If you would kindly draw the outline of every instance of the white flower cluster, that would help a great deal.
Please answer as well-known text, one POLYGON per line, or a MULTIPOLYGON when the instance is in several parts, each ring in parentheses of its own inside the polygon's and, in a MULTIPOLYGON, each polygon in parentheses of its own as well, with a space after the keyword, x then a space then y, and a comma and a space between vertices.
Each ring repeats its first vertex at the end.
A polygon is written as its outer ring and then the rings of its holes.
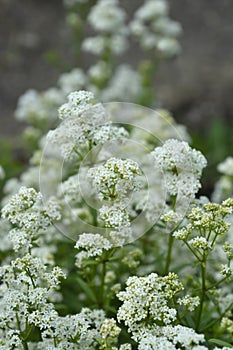
POLYGON ((105 53, 108 51, 112 52, 115 54, 121 54, 126 50, 127 46, 127 28, 124 23, 126 18, 126 14, 123 9, 120 8, 118 0, 99 0, 96 5, 92 7, 88 19, 89 23, 99 35, 92 37, 86 38, 83 42, 82 48, 85 50, 94 54, 100 55, 105 53))
POLYGON ((130 332, 133 332, 136 338, 137 332, 140 332, 140 326, 145 325, 147 320, 152 319, 155 323, 157 322, 166 325, 170 324, 176 320, 176 310, 169 305, 169 301, 179 292, 183 289, 183 287, 176 274, 170 273, 164 277, 160 277, 155 272, 145 277, 136 277, 138 276, 129 277, 126 283, 126 290, 118 293, 117 296, 123 303, 119 309, 117 316, 119 321, 124 321, 125 325, 128 326, 130 332))
POLYGON ((75 245, 76 250, 77 249, 81 251, 76 255, 76 266, 80 268, 82 268, 88 260, 90 258, 97 257, 102 255, 104 251, 108 251, 109 250, 113 247, 109 240, 99 234, 84 233, 79 236, 79 237, 75 245))
POLYGON ((165 180, 166 190, 170 196, 177 196, 177 200, 187 198, 192 200, 201 186, 200 181, 199 181, 204 167, 206 166, 207 162, 201 152, 191 148, 187 142, 173 139, 169 139, 160 147, 156 147, 152 153, 151 153, 155 161, 155 166, 162 170, 165 180))
POLYGON ((136 190, 139 186, 137 179, 137 175, 142 174, 138 165, 135 161, 128 159, 121 159, 112 157, 106 161, 104 165, 92 168, 88 171, 88 175, 90 179, 91 178, 101 200, 116 201, 118 202, 123 200, 127 196, 128 192, 136 190))
POLYGON ((90 81, 88 88, 99 96, 103 92, 99 88, 103 87, 107 83, 113 72, 112 71, 111 67, 103 60, 99 60, 98 62, 89 68, 87 74, 90 81))
POLYGON ((188 295, 187 295, 182 298, 180 298, 177 300, 178 304, 186 306, 189 311, 194 311, 196 307, 200 304, 200 298, 198 297, 192 297, 188 295))
POLYGON ((127 343, 122 345, 121 345, 119 349, 120 350, 132 350, 132 345, 127 343))
POLYGON ((46 202, 45 207, 47 214, 52 221, 59 221, 61 218, 61 205, 56 197, 50 197, 48 201, 46 202))
POLYGON ((59 115, 60 119, 64 119, 72 117, 82 117, 82 114, 89 110, 90 110, 91 106, 96 104, 95 98, 93 94, 93 93, 84 90, 80 90, 80 91, 71 92, 68 96, 68 102, 62 105, 59 109, 59 115))
POLYGON ((62 93, 59 89, 55 88, 51 88, 46 91, 41 93, 40 93, 35 90, 29 90, 23 95, 19 99, 17 108, 15 113, 15 117, 19 120, 28 122, 34 126, 37 127, 47 123, 52 126, 52 122, 57 119, 57 114, 56 110, 63 101, 64 97, 62 93))
MULTIPOLYGON (((42 341, 38 341, 36 349, 49 350, 58 350, 69 349, 74 350, 78 349, 87 350, 96 350, 100 343, 105 343, 102 335, 100 331, 102 324, 111 324, 111 320, 106 319, 103 310, 91 310, 87 308, 83 308, 79 314, 72 315, 68 315, 64 317, 59 316, 54 310, 47 310, 47 314, 45 314, 33 319, 34 324, 41 329, 42 333, 41 332, 42 341)), ((33 349, 34 343, 31 343, 33 349)))
MULTIPOLYGON (((172 323, 176 321, 176 310, 170 306, 170 302, 183 288, 183 287, 176 274, 170 272, 167 276, 161 277, 154 273, 144 277, 129 277, 126 283, 127 286, 125 291, 122 291, 117 294, 118 298, 123 302, 122 306, 119 308, 117 316, 119 321, 123 321, 132 333, 134 339, 139 345, 138 349, 142 350, 161 349, 176 349, 178 346, 188 350, 191 349, 199 349, 195 346, 205 342, 204 335, 196 333, 193 329, 179 325, 172 326, 172 323)), ((191 312, 199 303, 199 298, 186 297, 178 299, 179 305, 185 305, 191 312)), ((202 349, 208 349, 204 347, 202 349)))
POLYGON ((67 103, 63 104, 59 109, 59 117, 65 121, 54 130, 50 131, 47 135, 47 140, 58 147, 62 156, 66 159, 78 156, 82 158, 85 155, 87 150, 91 150, 92 146, 99 144, 103 144, 108 141, 123 141, 128 135, 124 128, 120 128, 113 126, 107 120, 106 112, 104 108, 100 103, 96 103, 94 95, 90 92, 80 90, 69 94, 67 103))
POLYGON ((82 200, 80 193, 79 182, 78 175, 74 175, 72 176, 71 176, 65 181, 60 184, 59 185, 58 190, 58 194, 59 198, 61 198, 66 202, 69 204, 79 204, 83 201, 82 200))
POLYGON ((118 337, 118 336, 121 331, 121 330, 117 325, 115 320, 113 319, 106 319, 103 323, 100 329, 100 332, 103 338, 105 339, 109 337, 114 338, 118 337))
POLYGON ((149 331, 145 331, 141 338, 139 342, 138 350, 150 350, 154 349, 173 350, 179 349, 192 350, 208 350, 208 348, 204 346, 199 344, 205 342, 204 335, 198 334, 191 328, 185 327, 180 325, 174 326, 158 327, 149 331))
POLYGON ((129 214, 127 210, 127 208, 122 208, 122 203, 118 204, 116 204, 109 206, 103 205, 99 210, 99 218, 104 222, 105 226, 105 227, 114 228, 130 227, 130 223, 129 214))
POLYGON ((108 84, 101 93, 101 99, 104 101, 137 101, 142 93, 142 81, 140 76, 138 72, 128 65, 122 64, 116 69, 110 80, 108 84))
POLYGON ((122 263, 124 264, 131 269, 136 268, 140 263, 140 258, 142 257, 143 253, 144 252, 140 249, 136 248, 137 249, 132 250, 122 259, 122 263))
MULTIPOLYGON (((2 344, 10 346, 10 339, 18 342, 20 350, 24 343, 23 330, 28 333, 29 329, 29 325, 37 325, 35 320, 40 319, 42 329, 48 325, 45 322, 42 326, 42 320, 46 321, 45 314, 48 320, 54 312, 54 306, 49 301, 58 287, 60 282, 60 278, 64 278, 64 274, 60 268, 54 267, 51 271, 47 271, 47 267, 42 263, 40 259, 33 257, 29 254, 11 261, 10 265, 3 265, 0 269, 1 282, 0 291, 1 300, 0 311, 0 331, 2 344), (8 339, 11 334, 13 338, 8 339)), ((13 349, 13 347, 8 347, 8 349, 13 349)))
POLYGON ((77 67, 69 72, 61 74, 58 80, 58 88, 49 88, 49 89, 40 93, 38 91, 31 89, 25 92, 19 99, 15 114, 16 119, 29 123, 31 125, 25 129, 24 138, 29 141, 38 140, 42 136, 41 131, 45 131, 57 124, 57 110, 61 104, 65 102, 66 95, 72 91, 83 89, 87 84, 86 76, 82 70, 77 67))
POLYGON ((87 350, 95 350, 98 344, 101 342, 102 338, 100 331, 101 326, 105 321, 105 315, 103 310, 91 310, 87 308, 83 308, 79 314, 72 315, 68 315, 64 317, 58 316, 57 313, 52 312, 41 317, 41 316, 37 318, 38 322, 34 321, 37 326, 42 330, 42 342, 38 342, 38 349, 49 350, 47 349, 55 350, 69 349, 74 350, 78 349, 87 350))
POLYGON ((227 157, 224 162, 220 163, 217 168, 220 173, 223 174, 220 178, 215 185, 215 188, 212 197, 213 202, 218 202, 218 203, 227 198, 233 196, 233 157, 227 157))
POLYGON ((169 139, 173 139, 179 135, 179 138, 187 142, 190 140, 190 136, 188 134, 185 126, 180 124, 176 123, 172 115, 168 110, 162 109, 157 109, 153 111, 149 111, 148 109, 141 109, 141 117, 140 119, 142 128, 135 128, 132 132, 131 137, 136 140, 140 139, 141 140, 151 147, 159 146, 159 140, 165 141, 169 139), (144 132, 145 126, 149 132, 144 132))
POLYGON ((87 82, 87 79, 84 72, 79 68, 75 68, 68 72, 61 74, 58 80, 58 85, 63 93, 66 95, 74 91, 82 89, 86 86, 87 82))
MULTIPOLYGON (((3 191, 5 196, 2 200, 2 204, 4 205, 9 201, 11 197, 17 193, 20 189, 22 187, 32 188, 38 191, 39 189, 39 166, 37 163, 34 167, 32 160, 30 160, 31 164, 31 166, 26 169, 20 176, 19 178, 11 178, 7 180, 4 186, 3 191)), ((39 163, 41 158, 41 154, 39 151, 38 153, 39 163)), ((50 174, 55 170, 51 168, 50 170, 50 174)), ((36 154, 34 158, 38 157, 37 156, 36 154)))
POLYGON ((92 7, 89 15, 88 19, 93 28, 97 31, 110 33, 114 33, 122 30, 124 26, 124 22, 126 18, 126 14, 119 6, 119 0, 99 0, 96 5, 92 7))
POLYGON ((1 239, 0 249, 1 253, 3 251, 7 251, 11 249, 12 247, 12 243, 9 239, 9 235, 8 237, 9 232, 11 229, 12 228, 11 225, 8 220, 1 218, 0 221, 0 241, 1 239))
POLYGON ((138 38, 140 45, 146 50, 155 50, 161 54, 162 56, 169 57, 179 53, 180 49, 180 46, 176 38, 181 32, 181 27, 179 23, 172 20, 168 17, 168 2, 165 0, 146 0, 142 6, 137 10, 132 21, 130 25, 131 31, 136 38, 138 38))
POLYGON ((217 168, 220 173, 225 174, 229 176, 232 176, 233 178, 233 157, 227 157, 224 162, 220 163, 217 168))
POLYGON ((140 184, 137 177, 142 174, 137 163, 129 159, 121 159, 112 157, 105 162, 105 164, 89 169, 88 176, 92 181, 94 186, 101 201, 105 201, 105 203, 99 210, 99 219, 104 222, 105 227, 115 229, 116 231, 111 231, 109 237, 117 246, 121 245, 128 240, 130 240, 131 234, 130 219, 131 209, 129 205, 129 194, 140 188, 140 184))
MULTIPOLYGON (((222 237, 228 233, 230 225, 225 219, 233 213, 233 199, 227 199, 220 204, 212 203, 207 203, 203 205, 203 208, 197 207, 193 207, 187 217, 187 224, 183 227, 173 233, 173 236, 177 239, 183 241, 199 260, 205 253, 205 257, 216 248, 217 243, 221 242, 222 237)), ((226 254, 229 263, 232 258, 232 248, 230 244, 226 242, 222 247, 226 254)), ((229 276, 232 274, 232 270, 228 262, 228 265, 222 265, 221 273, 229 276)), ((222 260, 222 253, 221 258, 222 260)))
POLYGON ((51 222, 48 214, 43 207, 41 194, 37 192, 32 188, 21 187, 18 193, 12 197, 2 210, 2 217, 9 220, 14 227, 10 231, 10 237, 12 241, 14 249, 17 250, 23 248, 27 250, 32 247, 32 242, 36 239, 38 234, 42 232, 49 226, 51 222))

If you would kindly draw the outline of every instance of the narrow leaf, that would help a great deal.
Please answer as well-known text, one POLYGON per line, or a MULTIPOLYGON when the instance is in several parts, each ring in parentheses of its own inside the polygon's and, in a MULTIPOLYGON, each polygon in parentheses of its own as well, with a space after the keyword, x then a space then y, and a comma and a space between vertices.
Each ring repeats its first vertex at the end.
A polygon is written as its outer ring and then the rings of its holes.
POLYGON ((213 338, 211 339, 208 340, 208 341, 213 343, 224 347, 228 347, 233 348, 233 347, 230 343, 220 340, 213 338))
POLYGON ((96 302, 96 298, 95 295, 89 285, 79 277, 77 277, 77 280, 80 286, 87 295, 91 301, 96 302))

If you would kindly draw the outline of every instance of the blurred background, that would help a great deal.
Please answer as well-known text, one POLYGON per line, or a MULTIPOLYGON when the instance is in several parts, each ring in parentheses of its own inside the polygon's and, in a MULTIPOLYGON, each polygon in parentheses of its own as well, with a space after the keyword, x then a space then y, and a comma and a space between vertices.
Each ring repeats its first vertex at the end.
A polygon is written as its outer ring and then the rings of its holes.
MULTIPOLYGON (((183 32, 179 40, 182 48, 181 54, 174 58, 161 64, 154 83, 156 95, 162 107, 169 109, 177 122, 185 124, 192 136, 194 145, 207 154, 213 167, 226 156, 232 154, 233 110, 233 0, 170 0, 170 17, 182 24, 183 32)), ((80 64, 85 67, 85 63, 92 57, 82 57, 78 55, 73 44, 72 31, 66 23, 66 14, 62 0, 0 0, 0 69, 1 73, 0 88, 0 132, 2 140, 6 138, 16 140, 24 126, 13 118, 18 99, 27 89, 31 88, 41 91, 55 85, 60 73, 68 70, 80 64)), ((122 5, 130 12, 134 6, 142 3, 143 1, 121 0, 122 5)), ((126 58, 136 64, 138 53, 130 51, 131 57, 126 58)), ((17 148, 15 158, 24 157, 17 148)), ((1 152, 7 152, 7 146, 1 146, 1 152)))

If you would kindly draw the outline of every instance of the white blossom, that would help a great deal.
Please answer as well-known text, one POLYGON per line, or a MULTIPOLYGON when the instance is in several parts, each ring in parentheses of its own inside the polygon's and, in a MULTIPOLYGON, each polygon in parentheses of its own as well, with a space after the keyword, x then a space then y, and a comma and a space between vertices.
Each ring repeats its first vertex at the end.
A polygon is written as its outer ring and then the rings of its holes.
POLYGON ((182 298, 180 298, 177 300, 178 304, 186 306, 189 311, 194 311, 196 307, 200 304, 200 298, 198 297, 192 297, 188 295, 187 295, 182 298))
POLYGON ((87 79, 83 71, 79 68, 75 68, 69 72, 61 74, 58 80, 58 84, 65 95, 71 93, 72 91, 76 91, 81 89, 84 88, 87 82, 87 79))
POLYGON ((102 325, 101 324, 100 333, 104 340, 105 339, 109 337, 114 338, 118 337, 119 334, 121 330, 117 325, 115 320, 113 319, 106 319, 102 325))
POLYGON ((80 91, 71 92, 68 96, 68 102, 62 105, 59 109, 59 118, 64 119, 75 116, 77 117, 81 115, 85 112, 89 110, 91 106, 95 104, 95 99, 94 95, 90 92, 84 90, 80 90, 80 91))
POLYGON ((55 145, 55 148, 60 155, 66 159, 81 159, 95 146, 99 144, 103 144, 108 141, 122 142, 127 136, 127 132, 121 127, 112 126, 111 123, 107 119, 106 111, 103 105, 96 102, 94 95, 90 92, 84 91, 79 91, 77 92, 72 92, 68 97, 68 102, 62 105, 59 110, 60 118, 65 120, 55 129, 50 131, 47 135, 47 140, 53 151, 55 145))
POLYGON ((165 185, 168 192, 171 196, 177 196, 181 198, 188 198, 193 199, 201 185, 199 180, 203 169, 207 163, 205 157, 198 151, 190 147, 187 142, 183 141, 179 141, 174 139, 169 139, 160 147, 156 147, 152 153, 151 153, 155 161, 155 166, 162 170, 166 181, 165 185))
POLYGON ((219 172, 220 172, 229 176, 233 176, 233 157, 227 157, 224 162, 220 163, 217 168, 219 172))
POLYGON ((153 50, 157 53, 163 57, 171 57, 175 55, 180 52, 180 46, 176 38, 181 32, 181 27, 179 23, 172 20, 168 17, 168 2, 164 0, 146 0, 142 6, 136 11, 133 19, 130 24, 130 28, 132 33, 138 40, 142 48, 146 50, 153 50))
POLYGON ((78 254, 76 256, 76 266, 80 268, 81 268, 89 258, 101 256, 103 252, 109 250, 113 247, 109 240, 99 234, 86 233, 82 233, 79 237, 75 245, 76 249, 80 250, 78 254))
POLYGON ((187 242, 195 249, 199 249, 206 250, 211 247, 210 246, 208 242, 205 237, 196 237, 192 239, 187 242))
POLYGON ((116 70, 109 83, 105 89, 101 93, 101 97, 103 101, 126 101, 130 102, 133 101, 137 101, 142 93, 142 83, 141 78, 138 72, 134 70, 128 65, 122 63, 116 70))
POLYGON ((99 210, 99 218, 104 221, 105 227, 116 228, 120 229, 123 227, 128 227, 130 226, 130 222, 129 215, 126 209, 122 208, 122 205, 105 206, 104 204, 99 210))
POLYGON ((126 290, 118 293, 117 296, 123 303, 119 309, 117 316, 119 321, 124 321, 125 325, 128 326, 129 330, 135 333, 140 332, 140 323, 143 324, 149 315, 154 321, 158 321, 167 325, 176 320, 176 309, 168 307, 168 300, 172 298, 175 294, 184 288, 178 278, 173 272, 164 277, 159 277, 157 274, 153 273, 145 277, 129 277, 126 283, 126 290))
POLYGON ((107 48, 109 48, 114 55, 119 55, 126 51, 127 47, 127 43, 124 36, 116 34, 109 37, 105 37, 98 35, 94 37, 89 37, 84 40, 82 44, 82 48, 83 50, 91 53, 96 55, 100 55, 104 53, 107 48))
POLYGON ((104 164, 97 167, 91 168, 88 173, 88 176, 92 179, 93 183, 97 190, 100 199, 120 200, 124 199, 129 191, 136 190, 139 186, 137 178, 137 175, 140 175, 141 171, 137 163, 129 159, 125 159, 125 160, 112 157, 108 160, 104 164))
POLYGON ((126 13, 120 8, 118 0, 99 0, 96 5, 92 7, 88 17, 89 22, 96 31, 104 32, 113 33, 117 31, 122 31, 126 17, 126 13))

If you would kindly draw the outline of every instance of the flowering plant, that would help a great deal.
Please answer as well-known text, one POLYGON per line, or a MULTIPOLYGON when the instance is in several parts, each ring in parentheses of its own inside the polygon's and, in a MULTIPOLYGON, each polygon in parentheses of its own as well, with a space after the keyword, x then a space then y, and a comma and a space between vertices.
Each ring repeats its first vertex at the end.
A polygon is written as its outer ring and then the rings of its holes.
MULTIPOLYGON (((151 89, 143 62, 140 73, 124 66, 114 68, 112 58, 126 49, 129 32, 133 33, 144 49, 154 53, 159 58, 176 53, 179 48, 176 37, 180 31, 180 25, 168 19, 168 6, 165 0, 147 0, 135 13, 129 25, 125 25, 126 15, 117 0, 99 0, 86 17, 98 34, 83 41, 82 47, 99 56, 101 60, 85 74, 78 68, 61 76, 57 87, 40 94, 31 90, 19 100, 16 117, 31 123, 25 134, 35 147, 28 167, 19 178, 6 181, 3 189, 4 195, 1 201, 0 292, 0 349, 47 350, 80 349, 85 350, 123 350, 178 349, 182 350, 229 349, 233 347, 233 298, 232 283, 233 275, 232 260, 233 256, 232 227, 233 210, 232 187, 232 158, 228 159, 218 166, 223 176, 216 185, 212 202, 206 197, 199 196, 202 172, 207 165, 205 155, 189 146, 190 138, 184 127, 177 125, 168 112, 160 109, 155 110, 124 102, 151 102, 151 89), (117 80, 128 71, 134 84, 125 90, 125 81, 117 80), (100 103, 122 95, 122 103, 100 103)), ((82 0, 66 0, 72 25, 77 25, 76 7, 88 5, 82 0)), ((0 181, 4 180, 5 171, 0 166, 0 181)))

